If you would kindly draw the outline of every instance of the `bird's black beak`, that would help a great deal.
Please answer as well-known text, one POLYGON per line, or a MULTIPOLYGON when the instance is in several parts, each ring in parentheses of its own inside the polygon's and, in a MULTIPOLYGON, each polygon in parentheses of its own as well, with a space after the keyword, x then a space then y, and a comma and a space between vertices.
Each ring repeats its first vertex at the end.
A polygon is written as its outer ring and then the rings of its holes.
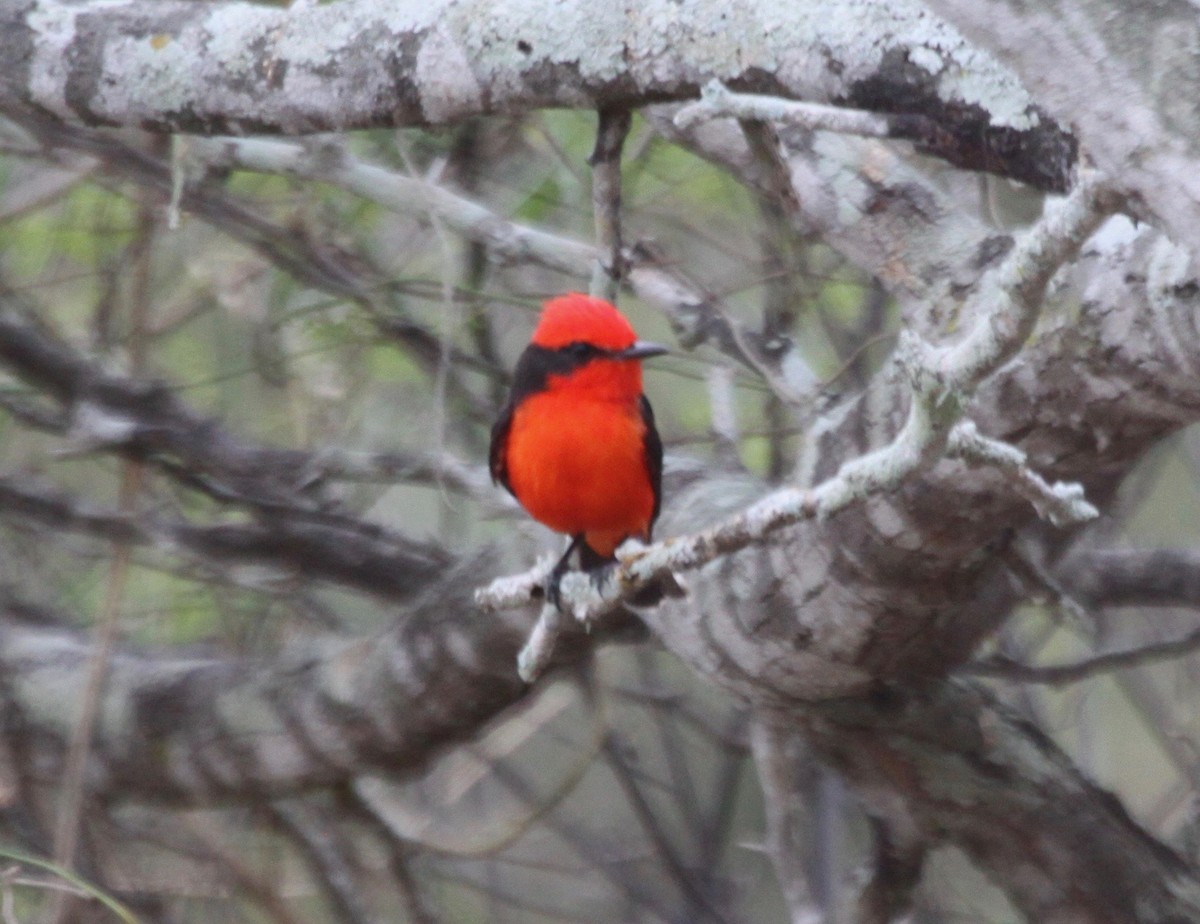
POLYGON ((655 343, 644 341, 636 341, 633 345, 623 350, 617 351, 612 354, 617 359, 644 359, 655 356, 666 354, 670 352, 667 347, 655 343))

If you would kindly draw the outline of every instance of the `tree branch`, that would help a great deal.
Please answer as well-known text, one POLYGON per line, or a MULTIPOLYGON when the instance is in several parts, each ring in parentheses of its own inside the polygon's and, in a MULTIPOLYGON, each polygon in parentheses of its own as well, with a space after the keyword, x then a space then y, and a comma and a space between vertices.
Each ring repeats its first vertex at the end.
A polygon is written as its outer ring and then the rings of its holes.
POLYGON ((1200 607, 1200 550, 1192 549, 1084 549, 1073 553, 1056 567, 1055 576, 1073 598, 1088 606, 1181 606, 1200 607))
POLYGON ((1107 672, 1134 668, 1161 661, 1189 656, 1200 650, 1200 630, 1193 630, 1180 638, 1164 642, 1149 643, 1127 650, 1104 653, 1072 663, 1049 665, 1029 665, 1001 655, 993 655, 964 666, 963 673, 975 676, 996 678, 1009 682, 1023 682, 1059 686, 1082 681, 1107 672))
POLYGON ((893 121, 885 115, 814 103, 792 101, 773 96, 735 93, 718 81, 711 81, 702 88, 700 101, 685 105, 676 112, 673 120, 676 127, 686 131, 708 120, 725 117, 746 120, 777 122, 809 130, 819 130, 876 138, 903 137, 892 126, 893 121))
POLYGON ((1014 715, 978 686, 951 682, 918 694, 893 693, 876 701, 833 704, 813 710, 801 721, 816 749, 852 782, 866 801, 868 809, 901 831, 914 831, 934 840, 948 840, 963 849, 1033 922, 1085 921, 1094 924, 1155 924, 1196 919, 1200 912, 1200 882, 1191 866, 1131 820, 1116 799, 1090 782, 1048 738, 1014 715))
POLYGON ((591 293, 614 303, 622 282, 627 273, 621 230, 621 154, 631 123, 631 112, 627 109, 603 109, 599 111, 595 146, 588 162, 593 167, 593 188, 592 192, 593 214, 599 256, 592 277, 591 293))
POLYGON ((694 97, 702 83, 713 78, 736 84, 737 89, 881 111, 918 112, 938 125, 926 148, 960 166, 997 171, 1048 188, 1065 190, 1075 153, 1071 136, 1045 118, 1021 87, 915 1, 870 3, 844 12, 874 29, 839 28, 836 11, 800 6, 783 10, 762 1, 730 7, 719 0, 703 0, 681 12, 667 0, 653 0, 634 16, 614 10, 600 16, 589 2, 536 0, 532 6, 440 0, 421 9, 370 0, 344 0, 336 8, 308 5, 286 10, 235 1, 200 7, 179 2, 93 7, 42 1, 32 8, 18 0, 4 0, 0 8, 3 59, 24 63, 8 72, 0 89, 0 108, 15 102, 94 125, 121 125, 201 134, 306 133, 370 127, 446 123, 485 113, 508 113, 546 107, 629 108, 655 101, 694 97), (668 41, 644 23, 671 23, 668 41))
MULTIPOLYGON (((475 736, 482 724, 519 700, 526 689, 510 666, 529 623, 522 617, 489 619, 484 631, 466 596, 467 576, 489 566, 476 558, 445 571, 443 581, 420 596, 402 620, 377 635, 357 639, 315 638, 267 663, 195 653, 178 655, 124 648, 114 653, 94 735, 89 780, 90 798, 199 805, 282 797, 315 788, 337 786, 373 770, 401 776, 419 772, 444 746, 475 736)), ((31 782, 58 782, 65 745, 76 722, 89 645, 73 632, 29 624, 7 615, 0 627, 0 661, 6 681, 0 685, 0 711, 20 740, 7 741, 19 756, 21 777, 31 782)), ((589 647, 578 632, 557 652, 563 662, 579 658, 589 647)))
POLYGON ((0 515, 28 520, 56 530, 73 532, 120 543, 180 552, 216 573, 237 565, 268 565, 278 570, 280 577, 303 575, 313 579, 326 580, 397 602, 412 598, 437 579, 454 559, 433 543, 420 543, 363 522, 343 528, 285 517, 267 517, 257 524, 236 523, 196 524, 93 507, 50 489, 29 483, 28 479, 0 478, 0 515))

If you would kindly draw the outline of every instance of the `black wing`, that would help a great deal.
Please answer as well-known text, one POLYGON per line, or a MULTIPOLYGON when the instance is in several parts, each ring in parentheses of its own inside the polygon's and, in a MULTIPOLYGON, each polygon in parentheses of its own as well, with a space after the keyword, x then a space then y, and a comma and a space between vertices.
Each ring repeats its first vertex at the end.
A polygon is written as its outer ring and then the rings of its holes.
POLYGON ((654 501, 651 517, 647 529, 648 540, 661 509, 662 495, 663 445, 660 436, 656 428, 653 410, 647 398, 642 394, 639 404, 640 413, 645 426, 644 451, 648 474, 650 478, 654 501))
POLYGON ((489 452, 489 467, 493 483, 501 483, 510 494, 514 493, 509 481, 507 466, 507 444, 513 416, 514 405, 511 400, 505 406, 492 428, 489 452))
POLYGON ((489 466, 493 482, 501 484, 515 496, 508 477, 507 462, 507 443, 515 408, 528 397, 545 389, 549 374, 564 374, 591 358, 591 354, 582 355, 564 350, 551 350, 531 344, 522 353, 515 368, 508 401, 492 429, 489 453, 489 466))

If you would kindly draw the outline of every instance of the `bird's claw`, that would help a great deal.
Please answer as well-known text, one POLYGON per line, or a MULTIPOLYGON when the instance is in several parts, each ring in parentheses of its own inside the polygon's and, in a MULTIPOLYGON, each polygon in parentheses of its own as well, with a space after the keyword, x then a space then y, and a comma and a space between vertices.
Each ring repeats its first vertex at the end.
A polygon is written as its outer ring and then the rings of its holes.
POLYGON ((605 586, 609 581, 617 566, 616 562, 602 565, 588 572, 591 583, 593 587, 597 592, 602 594, 605 586))
POLYGON ((563 576, 563 572, 551 573, 548 577, 544 589, 545 599, 562 613, 563 610, 561 592, 561 583, 563 576))

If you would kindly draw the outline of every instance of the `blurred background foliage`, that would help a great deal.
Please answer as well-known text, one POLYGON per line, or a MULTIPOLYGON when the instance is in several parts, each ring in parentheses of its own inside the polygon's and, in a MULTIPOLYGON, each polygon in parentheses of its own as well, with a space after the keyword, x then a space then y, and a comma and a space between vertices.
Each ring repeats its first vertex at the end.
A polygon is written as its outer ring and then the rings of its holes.
MULTIPOLYGON (((605 650, 580 675, 560 678, 474 744, 448 753, 422 781, 368 780, 354 799, 337 791, 273 805, 187 812, 115 806, 84 819, 91 877, 150 921, 785 921, 786 910, 763 847, 764 821, 745 711, 648 643, 605 650)), ((369 300, 329 292, 187 211, 175 216, 165 196, 75 152, 45 150, 11 128, 0 135, 0 269, 8 286, 36 305, 38 322, 102 367, 164 384, 243 439, 320 453, 332 448, 462 464, 483 485, 490 423, 505 396, 509 373, 546 296, 589 285, 528 263, 503 263, 428 218, 399 214, 325 183, 238 171, 189 178, 221 190, 271 227, 271 236, 369 283, 369 300)), ((794 339, 830 392, 859 389, 891 348, 898 317, 879 287, 815 239, 782 239, 765 203, 727 172, 666 141, 636 116, 624 152, 624 239, 650 248, 745 328, 794 339)), ((397 617, 394 601, 256 564, 204 567, 167 546, 135 549, 120 603, 120 637, 135 644, 268 656, 318 632, 369 634, 397 617)), ((342 140, 362 160, 459 191, 502 216, 587 242, 593 235, 590 168, 594 116, 548 111, 517 119, 478 120, 444 131, 368 132, 342 140)), ((1002 687, 1157 832, 1177 833, 1186 826, 1197 765, 1195 717, 1184 706, 1195 687, 1195 665, 1185 661, 1055 690, 1002 687)), ((653 361, 645 379, 669 453, 779 481, 794 466, 796 424, 755 372, 706 346, 653 361), (731 382, 736 438, 714 432, 712 398, 731 382)), ((44 403, 27 385, 9 378, 0 390, 0 473, 71 496, 80 505, 197 522, 242 522, 248 514, 146 469, 128 489, 130 463, 72 440, 71 433, 30 426, 24 414, 44 403)), ((520 569, 559 542, 512 508, 499 489, 460 490, 432 466, 333 486, 341 510, 458 552, 497 542, 520 569)), ((10 514, 0 515, 0 580, 7 593, 85 629, 98 617, 113 577, 113 544, 10 514)), ((1106 527, 1123 543, 1186 544, 1197 518, 1196 439, 1190 434, 1148 459, 1106 527)), ((804 808, 813 905, 842 920, 866 843, 865 826, 835 778, 813 766, 804 808)), ((916 921, 1015 921, 1003 899, 951 851, 939 854, 919 893, 916 921)), ((1057 661, 1085 654, 1092 644, 1049 606, 1029 606, 995 643, 1004 652, 1057 661)), ((45 907, 53 879, 25 869, 0 881, 21 922, 45 907)), ((665 317, 627 295, 620 302, 643 338, 674 342, 665 317)), ((187 158, 187 141, 124 135, 125 143, 164 161, 187 158)), ((1157 613, 1165 637, 1184 625, 1182 614, 1157 613)), ((9 819, 4 841, 28 846, 32 839, 9 819)), ((1122 619, 1102 620, 1101 638, 1120 638, 1122 619)))

